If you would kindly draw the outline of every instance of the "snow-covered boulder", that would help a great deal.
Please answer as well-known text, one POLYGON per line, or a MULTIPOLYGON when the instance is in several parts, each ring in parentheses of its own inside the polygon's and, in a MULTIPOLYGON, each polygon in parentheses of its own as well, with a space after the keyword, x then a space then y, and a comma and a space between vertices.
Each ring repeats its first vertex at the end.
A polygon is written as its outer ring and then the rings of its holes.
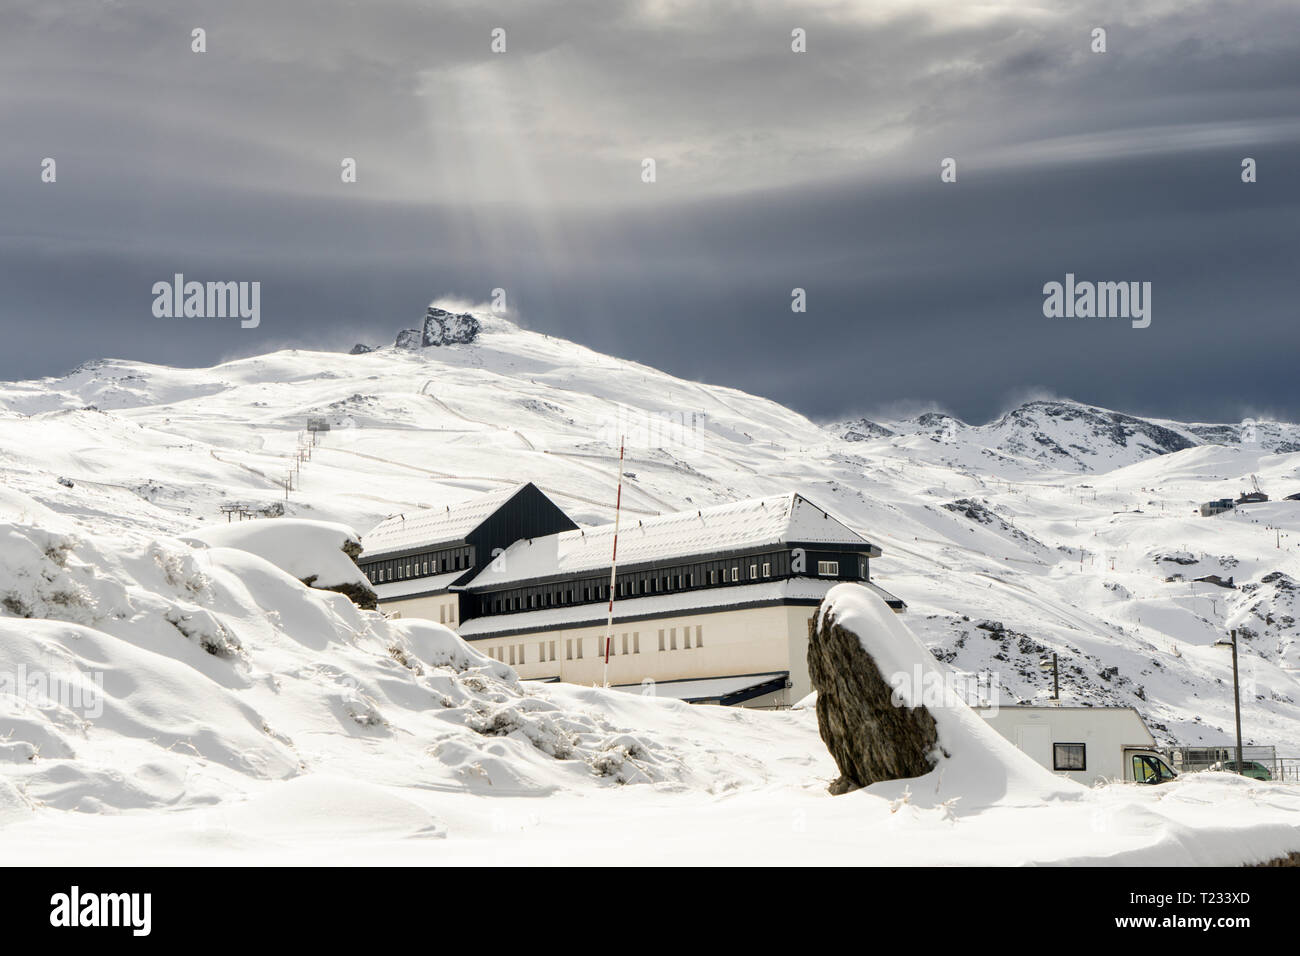
POLYGON ((206 529, 188 535, 185 540, 215 548, 233 548, 256 554, 311 587, 343 594, 364 610, 377 609, 377 595, 354 560, 361 552, 360 537, 354 530, 343 524, 305 519, 280 518, 245 522, 206 529))
POLYGON ((922 776, 934 768, 939 756, 937 723, 924 706, 906 706, 896 699, 890 679, 893 675, 876 661, 856 632, 840 625, 833 614, 821 614, 808 648, 809 673, 817 694, 815 704, 820 734, 842 774, 830 787, 836 795, 880 781, 922 776))
POLYGON ((963 810, 1003 802, 1036 801, 1081 795, 1086 789, 1072 781, 1054 776, 1001 736, 956 694, 957 682, 877 594, 857 584, 841 584, 829 591, 819 610, 808 656, 820 731, 843 776, 831 786, 837 794, 863 786, 874 795, 934 806, 960 799, 963 810))

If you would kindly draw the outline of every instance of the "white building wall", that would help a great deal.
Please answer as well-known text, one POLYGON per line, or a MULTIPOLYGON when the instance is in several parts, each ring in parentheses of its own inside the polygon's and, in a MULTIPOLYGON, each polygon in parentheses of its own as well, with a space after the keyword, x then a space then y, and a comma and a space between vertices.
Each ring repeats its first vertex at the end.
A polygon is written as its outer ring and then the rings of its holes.
POLYGON ((1087 768, 1083 771, 1055 771, 1090 786, 1102 779, 1124 779, 1126 751, 1130 749, 1148 750, 1155 745, 1154 739, 1136 711, 1127 707, 1009 706, 1000 708, 996 712, 978 711, 995 730, 1047 769, 1053 770, 1053 745, 1057 743, 1081 743, 1086 745, 1087 768))
POLYGON ((459 602, 456 594, 446 593, 413 598, 382 600, 379 608, 393 618, 422 618, 446 624, 454 629, 459 626, 458 612, 459 602))
MULTIPOLYGON (((755 700, 755 704, 793 703, 810 691, 806 660, 808 619, 817 611, 815 607, 778 605, 769 607, 723 610, 671 615, 632 622, 614 622, 608 677, 610 684, 636 684, 648 679, 656 682, 787 671, 794 686, 773 701, 755 700)), ((575 684, 600 684, 604 675, 603 652, 604 624, 534 631, 503 637, 479 637, 470 642, 479 650, 515 667, 523 679, 557 678, 575 684)))

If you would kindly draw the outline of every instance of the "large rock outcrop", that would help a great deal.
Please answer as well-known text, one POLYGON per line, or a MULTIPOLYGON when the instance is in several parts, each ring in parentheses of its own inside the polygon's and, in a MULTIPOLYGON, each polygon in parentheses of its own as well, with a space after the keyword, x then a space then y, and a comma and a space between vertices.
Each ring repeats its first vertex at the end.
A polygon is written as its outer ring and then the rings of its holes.
POLYGON ((808 644, 808 666, 812 684, 817 692, 816 709, 820 734, 842 775, 829 788, 835 795, 885 780, 919 777, 928 773, 937 765, 938 731, 935 719, 923 705, 912 708, 896 703, 893 688, 857 635, 836 622, 833 609, 818 616, 808 644))
POLYGON ((424 348, 453 344, 467 344, 474 341, 481 330, 480 322, 469 313, 454 314, 431 305, 426 311, 421 344, 424 348))
POLYGON ((395 342, 395 348, 409 350, 457 344, 467 344, 475 341, 482 329, 481 323, 470 313, 455 313, 430 305, 427 309, 422 327, 418 329, 407 329, 400 331, 395 342))

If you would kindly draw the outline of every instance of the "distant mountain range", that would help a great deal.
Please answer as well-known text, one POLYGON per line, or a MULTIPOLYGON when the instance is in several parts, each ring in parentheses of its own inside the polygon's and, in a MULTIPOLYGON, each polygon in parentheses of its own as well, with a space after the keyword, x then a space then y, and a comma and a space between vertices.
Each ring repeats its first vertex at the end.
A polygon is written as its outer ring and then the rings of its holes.
POLYGON ((885 441, 920 436, 942 443, 967 444, 1059 469, 1086 472, 1111 469, 1166 454, 1204 445, 1251 445, 1272 454, 1300 453, 1300 424, 1270 422, 1251 422, 1232 424, 1183 423, 1170 420, 1144 418, 1069 400, 1038 401, 1021 404, 987 425, 973 426, 945 414, 930 412, 903 421, 877 422, 863 418, 832 424, 827 429, 848 441, 885 441))

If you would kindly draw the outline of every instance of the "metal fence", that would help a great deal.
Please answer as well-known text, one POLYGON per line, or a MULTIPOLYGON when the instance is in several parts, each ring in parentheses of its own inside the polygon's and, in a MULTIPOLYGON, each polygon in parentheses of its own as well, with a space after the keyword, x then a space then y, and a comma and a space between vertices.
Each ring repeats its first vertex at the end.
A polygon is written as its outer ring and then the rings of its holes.
MULTIPOLYGON (((1171 747, 1159 748, 1159 752, 1164 755, 1172 767, 1179 773, 1192 772, 1211 769, 1234 770, 1236 761, 1235 745, 1208 747, 1171 747)), ((1268 772, 1270 778, 1279 781, 1300 782, 1300 757, 1278 757, 1275 745, 1251 745, 1242 747, 1242 759, 1248 773, 1256 766, 1268 772)))

